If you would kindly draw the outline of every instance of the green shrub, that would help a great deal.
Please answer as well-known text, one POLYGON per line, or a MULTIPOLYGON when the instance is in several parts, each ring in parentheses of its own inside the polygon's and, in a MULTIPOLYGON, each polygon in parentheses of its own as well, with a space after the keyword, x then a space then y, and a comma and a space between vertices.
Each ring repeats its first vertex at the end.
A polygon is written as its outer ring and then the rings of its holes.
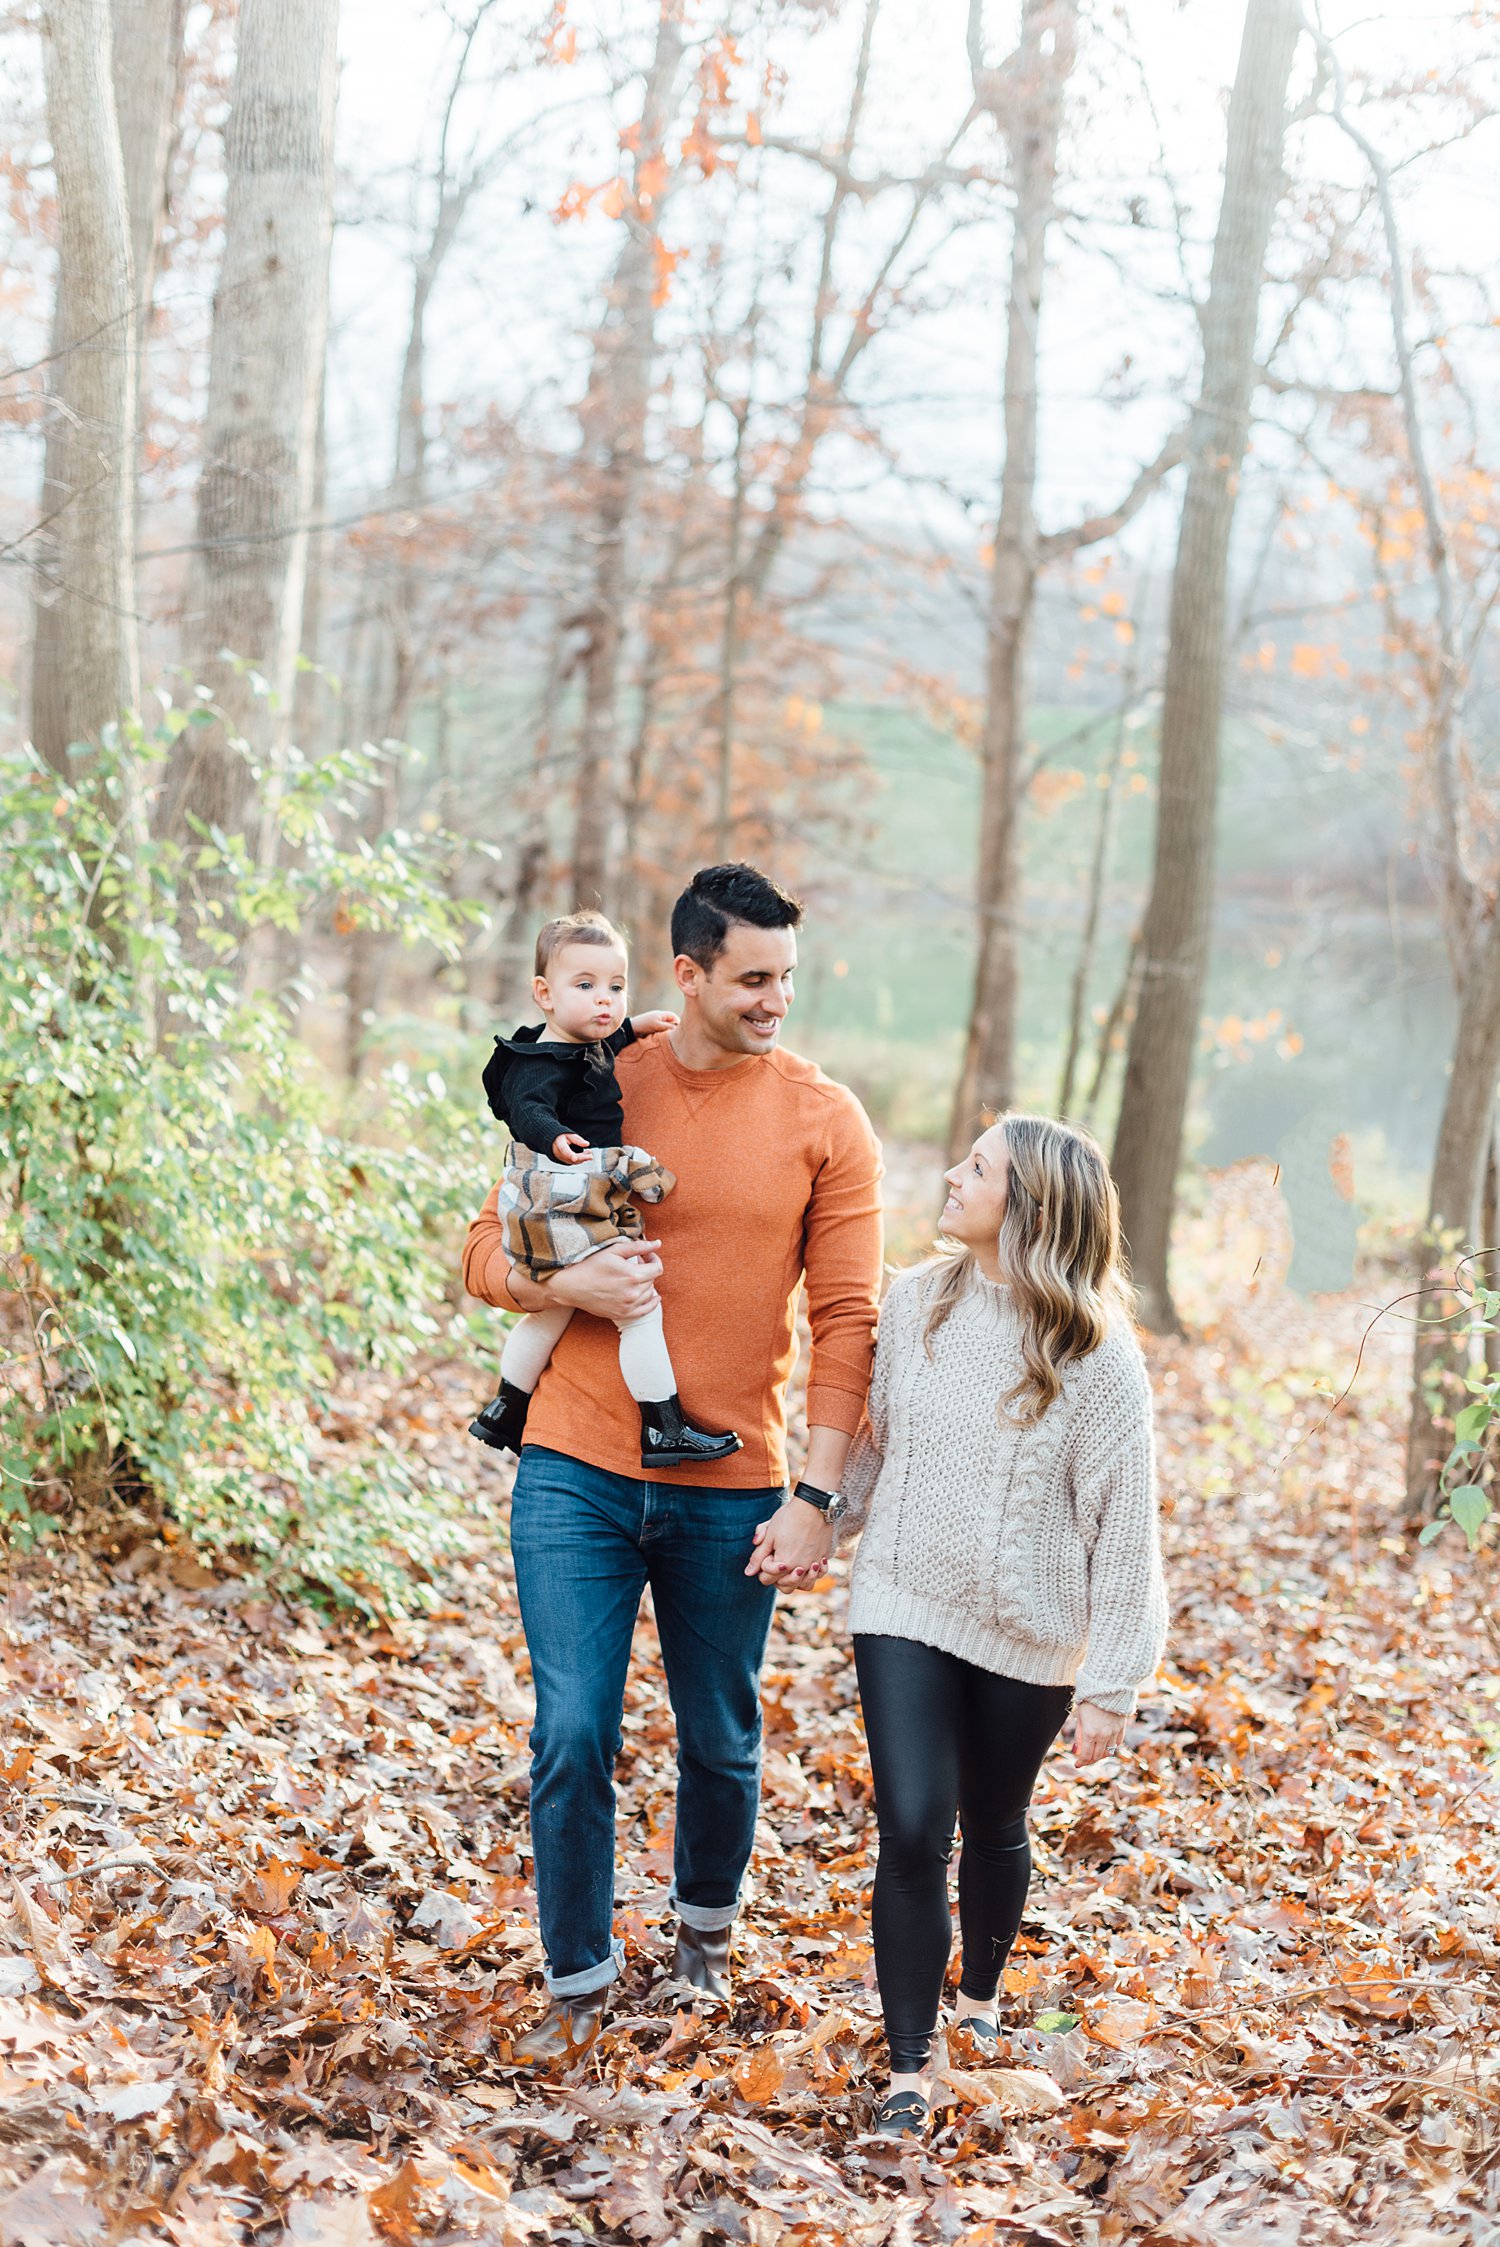
POLYGON ((489 1162, 472 1101, 396 1065, 378 1080, 369 1125, 356 1137, 336 1125, 281 1004, 240 989, 231 964, 256 926, 294 926, 331 900, 343 925, 385 928, 453 953, 465 910, 442 896, 423 851, 406 836, 348 853, 335 846, 331 812, 365 770, 358 756, 292 768, 277 813, 300 861, 290 873, 255 868, 241 840, 205 830, 190 847, 130 840, 142 823, 123 818, 127 792, 139 804, 173 737, 195 714, 172 711, 152 738, 123 727, 65 783, 24 748, 0 756, 0 1320, 0 1503, 21 1538, 38 1535, 84 1492, 145 1484, 199 1544, 243 1552, 268 1573, 387 1609, 420 1597, 421 1570, 458 1535, 453 1503, 410 1458, 379 1437, 359 1448, 325 1440, 320 1427, 336 1380, 361 1366, 398 1374, 463 1324, 445 1305, 460 1231, 489 1162), (192 899, 210 899, 206 929, 193 927, 192 899))

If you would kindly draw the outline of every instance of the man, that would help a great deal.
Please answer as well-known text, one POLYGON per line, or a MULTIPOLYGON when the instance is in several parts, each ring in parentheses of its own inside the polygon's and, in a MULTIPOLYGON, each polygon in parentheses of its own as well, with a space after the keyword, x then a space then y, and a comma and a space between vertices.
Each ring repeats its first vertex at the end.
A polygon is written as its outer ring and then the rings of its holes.
POLYGON ((540 1285, 511 1269, 493 1190, 470 1230, 463 1263, 469 1293, 523 1312, 566 1303, 575 1310, 532 1400, 512 1503, 511 1542, 536 1695, 530 1812, 549 2006, 514 2057, 536 2065, 566 2064, 594 2040, 623 1952, 613 1933, 615 1762, 634 1625, 643 1588, 650 1584, 678 1738, 674 1972, 713 1995, 726 1996, 730 1935, 756 1824, 760 1770, 759 1677, 778 1580, 803 1580, 827 1558, 828 1518, 868 1387, 881 1272, 880 1148, 853 1094, 777 1044, 792 998, 800 904, 752 867, 732 864, 700 870, 673 909, 671 932, 682 1014, 678 1028, 626 1048, 617 1062, 627 1137, 676 1174, 677 1185, 651 1219, 659 1239, 613 1244, 540 1285), (708 1425, 739 1430, 744 1447, 712 1469, 644 1470, 637 1410, 618 1374, 615 1322, 649 1312, 660 1280, 667 1341, 685 1393, 708 1425), (792 1496, 786 1492, 785 1390, 796 1352, 794 1311, 805 1282, 812 1339, 805 1476, 792 1496))

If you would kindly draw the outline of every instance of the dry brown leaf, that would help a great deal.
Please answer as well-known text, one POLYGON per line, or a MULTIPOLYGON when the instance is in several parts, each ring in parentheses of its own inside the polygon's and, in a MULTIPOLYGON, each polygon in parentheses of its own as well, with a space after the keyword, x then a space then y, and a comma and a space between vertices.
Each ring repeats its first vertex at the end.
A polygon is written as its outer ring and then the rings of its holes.
POLYGON ((774 2098, 785 2077, 786 2065, 781 2053, 774 2046, 764 2046, 745 2055, 733 2069, 731 2078, 741 2096, 753 2105, 766 2104, 774 2098))

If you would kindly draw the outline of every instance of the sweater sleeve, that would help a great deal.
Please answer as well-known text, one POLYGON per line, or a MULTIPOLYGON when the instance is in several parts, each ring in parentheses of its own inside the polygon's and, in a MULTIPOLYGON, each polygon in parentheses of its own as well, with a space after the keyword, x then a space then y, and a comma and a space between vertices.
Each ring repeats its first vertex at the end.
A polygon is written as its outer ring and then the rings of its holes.
POLYGON ((858 1428, 870 1381, 882 1270, 881 1158, 879 1144, 862 1110, 851 1094, 843 1093, 837 1103, 827 1149, 815 1177, 805 1220, 803 1256, 812 1344, 807 1402, 807 1422, 853 1434, 858 1428))
POLYGON ((1114 1362, 1084 1402, 1074 1434, 1073 1484, 1080 1520, 1093 1526, 1089 1546, 1089 1616, 1087 1645, 1075 1695, 1119 1716, 1132 1714, 1138 1689, 1153 1677, 1165 1648, 1167 1612, 1159 1533, 1151 1393, 1143 1359, 1133 1337, 1120 1337, 1108 1347, 1114 1362))
POLYGON ((561 1066, 547 1055, 514 1055, 504 1083, 504 1119, 516 1141, 537 1154, 550 1155, 555 1138, 570 1128, 556 1112, 566 1081, 567 1062, 561 1066))
POLYGON ((503 1224, 498 1211, 498 1182, 491 1189, 480 1212, 470 1224, 462 1257, 462 1277, 466 1293, 501 1309, 519 1311, 521 1307, 510 1292, 508 1284, 512 1268, 504 1246, 503 1224))

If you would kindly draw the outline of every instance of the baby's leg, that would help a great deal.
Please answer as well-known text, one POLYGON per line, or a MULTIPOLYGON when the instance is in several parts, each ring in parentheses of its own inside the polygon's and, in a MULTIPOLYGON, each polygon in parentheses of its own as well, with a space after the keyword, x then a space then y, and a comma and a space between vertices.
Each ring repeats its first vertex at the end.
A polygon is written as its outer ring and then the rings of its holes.
POLYGON ((618 1321, 620 1370, 627 1389, 634 1400, 640 1403, 664 1402, 677 1394, 677 1385, 664 1335, 662 1308, 658 1306, 644 1316, 630 1322, 618 1321))
POLYGON ((571 1307, 561 1305, 556 1308, 523 1316, 509 1331, 503 1348, 500 1369, 502 1380, 529 1395, 534 1389, 572 1315, 571 1307))

